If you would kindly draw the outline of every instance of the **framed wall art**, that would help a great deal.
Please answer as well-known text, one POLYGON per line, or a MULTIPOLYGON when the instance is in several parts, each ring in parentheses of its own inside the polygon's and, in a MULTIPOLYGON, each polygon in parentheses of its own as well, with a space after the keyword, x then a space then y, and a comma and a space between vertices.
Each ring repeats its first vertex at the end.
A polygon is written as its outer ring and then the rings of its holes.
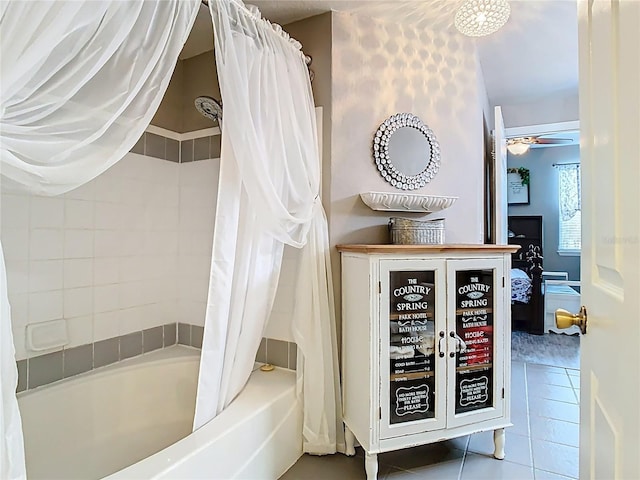
POLYGON ((530 204, 530 185, 529 170, 521 167, 519 168, 507 168, 507 195, 508 205, 526 205, 530 204))

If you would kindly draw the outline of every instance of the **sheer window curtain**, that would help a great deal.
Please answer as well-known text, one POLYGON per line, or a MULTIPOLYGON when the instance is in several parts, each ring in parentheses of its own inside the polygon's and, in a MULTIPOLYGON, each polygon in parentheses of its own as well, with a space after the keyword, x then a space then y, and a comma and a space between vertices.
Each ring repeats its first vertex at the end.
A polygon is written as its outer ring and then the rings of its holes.
POLYGON ((558 168, 559 214, 559 242, 558 249, 559 253, 567 255, 577 254, 581 248, 581 181, 580 164, 559 164, 555 166, 558 168))
MULTIPOLYGON (((192 27, 200 4, 200 0, 128 1, 17 1, 0 1, 0 170, 3 188, 18 189, 41 195, 57 195, 71 190, 91 180, 121 159, 132 147, 149 124, 165 93, 180 52, 192 27)), ((0 379, 2 383, 0 402, 0 478, 25 478, 25 471, 21 422, 15 394, 17 376, 3 255, 0 264, 0 379)))
POLYGON ((581 210, 580 175, 580 165, 568 164, 564 165, 560 164, 557 167, 559 171, 560 213, 561 219, 565 221, 570 220, 577 212, 581 210))
POLYGON ((311 453, 327 454, 343 448, 343 439, 335 330, 327 226, 319 196, 320 173, 313 98, 307 68, 298 42, 293 40, 278 26, 265 21, 255 9, 249 11, 240 0, 209 1, 214 26, 216 63, 225 112, 222 140, 221 168, 214 236, 210 284, 200 369, 194 429, 198 428, 221 412, 243 388, 252 370, 255 356, 274 300, 281 264, 284 244, 303 249, 297 285, 293 334, 299 348, 298 379, 304 407, 304 450, 311 453))

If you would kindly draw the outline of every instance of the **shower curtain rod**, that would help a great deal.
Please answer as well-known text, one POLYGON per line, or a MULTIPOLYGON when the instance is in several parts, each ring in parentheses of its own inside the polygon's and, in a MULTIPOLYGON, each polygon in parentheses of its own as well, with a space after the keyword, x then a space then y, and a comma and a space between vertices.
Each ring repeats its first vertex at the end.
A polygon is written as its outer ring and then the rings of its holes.
MULTIPOLYGON (((313 81, 314 74, 312 72, 310 68, 310 66, 312 62, 312 57, 309 55, 305 54, 303 50, 301 48, 301 51, 305 58, 305 62, 309 71, 311 81, 313 81)), ((207 7, 208 9, 209 5, 209 0, 201 0, 201 4, 207 7)))

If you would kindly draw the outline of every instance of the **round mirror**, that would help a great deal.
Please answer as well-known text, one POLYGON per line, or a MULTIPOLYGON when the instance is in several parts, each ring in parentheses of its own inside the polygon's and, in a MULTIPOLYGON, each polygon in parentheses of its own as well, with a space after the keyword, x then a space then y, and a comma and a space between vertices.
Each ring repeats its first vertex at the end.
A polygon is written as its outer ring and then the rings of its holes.
POLYGON ((393 114, 380 125, 375 135, 373 147, 375 160, 378 170, 385 180, 398 189, 407 190, 414 190, 425 186, 435 175, 439 169, 440 159, 439 145, 431 129, 416 116, 408 113, 393 114))
POLYGON ((424 170, 425 162, 429 161, 431 153, 431 146, 427 138, 418 130, 412 127, 407 126, 398 128, 389 139, 388 152, 390 157, 393 161, 394 166, 401 172, 408 176, 416 176, 424 170))

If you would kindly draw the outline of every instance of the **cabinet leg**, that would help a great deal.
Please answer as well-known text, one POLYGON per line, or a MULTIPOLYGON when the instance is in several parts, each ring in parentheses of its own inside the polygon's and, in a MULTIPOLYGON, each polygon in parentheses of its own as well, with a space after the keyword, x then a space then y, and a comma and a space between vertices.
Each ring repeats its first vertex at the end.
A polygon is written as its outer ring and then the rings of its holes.
POLYGON ((504 428, 494 430, 494 452, 493 457, 502 461, 505 457, 505 432, 504 428))
POLYGON ((345 437, 346 449, 345 454, 348 456, 354 456, 355 454, 355 437, 352 431, 345 425, 345 437))
POLYGON ((378 468, 377 454, 371 454, 365 451, 365 468, 367 480, 377 480, 378 468))

